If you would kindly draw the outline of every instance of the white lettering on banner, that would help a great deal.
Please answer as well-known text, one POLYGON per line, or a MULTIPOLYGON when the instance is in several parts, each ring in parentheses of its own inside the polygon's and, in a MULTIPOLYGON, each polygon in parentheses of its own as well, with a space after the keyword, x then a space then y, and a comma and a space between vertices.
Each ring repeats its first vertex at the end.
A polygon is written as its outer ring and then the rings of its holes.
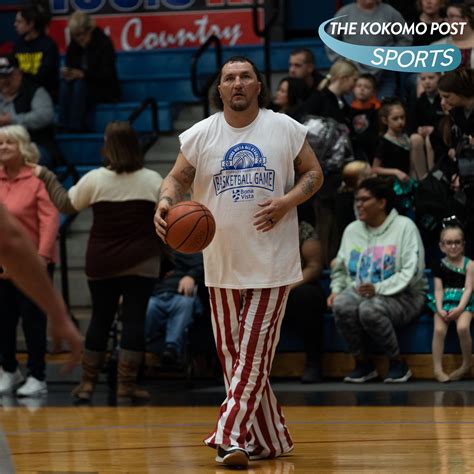
POLYGON ((221 29, 220 25, 214 24, 209 24, 209 19, 207 15, 203 15, 202 17, 194 21, 197 28, 195 31, 188 31, 184 28, 179 29, 176 33, 167 32, 166 30, 158 32, 148 32, 143 38, 142 23, 140 18, 133 18, 127 22, 123 28, 120 36, 121 40, 121 47, 123 51, 147 49, 166 48, 171 45, 176 46, 193 46, 186 43, 194 43, 203 44, 210 35, 215 34, 218 38, 229 41, 230 46, 234 46, 242 35, 241 26, 239 22, 232 26, 225 26, 221 29), (140 40, 138 46, 131 46, 130 39, 140 40))

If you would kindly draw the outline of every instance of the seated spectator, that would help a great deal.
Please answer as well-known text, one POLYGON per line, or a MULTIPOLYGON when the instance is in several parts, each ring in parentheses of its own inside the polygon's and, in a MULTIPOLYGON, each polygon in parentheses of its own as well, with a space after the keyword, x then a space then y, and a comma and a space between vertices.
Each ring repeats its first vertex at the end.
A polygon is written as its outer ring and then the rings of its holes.
POLYGON ((69 18, 68 26, 71 36, 71 41, 67 47, 65 59, 65 66, 61 72, 62 79, 60 87, 59 116, 59 124, 65 131, 78 132, 89 131, 91 115, 97 103, 103 102, 107 103, 119 101, 120 96, 119 83, 116 68, 116 60, 114 48, 111 40, 100 28, 96 26, 90 16, 81 11, 75 11, 69 18))
POLYGON ((380 123, 383 135, 380 138, 373 163, 372 171, 379 176, 389 176, 393 178, 394 182, 393 187, 398 199, 397 205, 397 210, 405 215, 412 212, 415 184, 414 180, 410 178, 410 143, 408 135, 405 132, 406 116, 404 106, 397 98, 392 99, 385 99, 379 111, 380 123))
POLYGON ((433 268, 435 294, 428 295, 430 309, 434 311, 434 327, 432 343, 434 377, 440 382, 457 381, 469 374, 472 363, 472 340, 470 330, 474 301, 472 297, 472 279, 474 275, 473 261, 464 256, 464 233, 460 225, 455 221, 449 220, 441 232, 439 246, 445 256, 433 268), (443 370, 442 361, 445 339, 450 323, 454 323, 458 334, 462 357, 462 365, 448 375, 443 370))
POLYGON ((299 48, 294 50, 290 53, 288 73, 289 77, 303 79, 311 91, 316 91, 320 82, 321 82, 324 77, 316 69, 315 57, 311 50, 307 48, 299 48))
POLYGON ((286 114, 293 118, 294 118, 294 112, 308 97, 310 90, 303 79, 285 77, 280 81, 273 103, 273 107, 275 111, 286 114))
MULTIPOLYGON (((428 45, 433 42, 440 40, 443 36, 436 27, 432 30, 436 25, 446 21, 445 15, 446 11, 447 0, 416 0, 417 16, 411 21, 406 18, 408 23, 425 23, 428 29, 422 34, 415 31, 413 35, 413 46, 421 46, 428 45)), ((409 116, 413 114, 417 97, 423 92, 418 80, 418 74, 414 73, 404 73, 400 75, 402 93, 401 94, 403 101, 406 105, 409 116)))
POLYGON ((424 91, 416 101, 415 106, 415 112, 412 120, 411 129, 413 133, 410 135, 411 151, 411 175, 418 180, 423 178, 434 165, 434 153, 429 138, 440 119, 444 118, 444 113, 441 106, 441 98, 437 87, 440 73, 419 73, 419 79, 424 91))
POLYGON ((378 140, 378 110, 381 105, 380 101, 376 98, 376 82, 374 77, 370 74, 361 74, 356 81, 353 92, 354 98, 351 104, 351 113, 352 121, 351 125, 352 135, 351 137, 354 150, 354 155, 356 159, 372 163, 374 156, 378 140))
MULTIPOLYGON (((385 24, 391 22, 405 24, 406 22, 400 13, 391 6, 379 0, 357 0, 341 7, 333 17, 344 17, 337 21, 343 24, 348 24, 354 22, 358 24, 365 22, 385 24)), ((348 29, 335 37, 337 39, 346 43, 369 46, 383 47, 396 46, 409 46, 412 42, 412 36, 405 34, 393 35, 382 31, 380 34, 349 34, 348 29)), ((376 78, 377 84, 377 92, 379 98, 387 97, 395 95, 397 87, 397 81, 395 72, 361 64, 356 65, 361 73, 370 73, 376 78)), ((332 63, 341 57, 326 46, 326 52, 332 63)))
POLYGON ((91 206, 93 211, 93 223, 87 248, 85 269, 92 301, 92 314, 86 336, 82 366, 83 370, 80 384, 72 391, 79 400, 90 400, 106 355, 110 330, 117 314, 119 303, 122 297, 121 316, 122 331, 118 364, 117 385, 117 397, 131 399, 148 398, 150 394, 137 386, 137 378, 145 347, 145 317, 148 301, 159 274, 161 247, 154 228, 153 217, 162 178, 157 172, 144 168, 144 159, 137 135, 128 122, 111 122, 106 127, 104 141, 105 165, 86 174, 72 187, 67 191, 60 185, 53 173, 41 167, 36 167, 36 173, 44 182, 54 204, 62 213, 73 214, 91 206))
POLYGON ((321 381, 321 359, 323 348, 323 330, 324 314, 326 310, 326 303, 324 293, 319 283, 319 278, 323 267, 321 259, 321 247, 313 226, 314 218, 314 211, 311 202, 305 202, 298 207, 300 251, 303 274, 303 280, 290 286, 290 291, 286 308, 282 331, 291 326, 297 326, 297 332, 303 341, 306 358, 304 372, 301 379, 301 383, 317 383, 321 381))
POLYGON ((430 44, 450 44, 456 46, 461 50, 461 63, 459 67, 461 68, 474 69, 474 13, 472 9, 472 2, 467 1, 463 3, 452 4, 447 7, 447 21, 451 23, 455 22, 458 23, 463 22, 465 25, 463 30, 457 34, 448 36, 433 42, 430 44))
POLYGON ((179 365, 183 358, 186 330, 191 324, 196 313, 203 310, 198 291, 198 287, 203 288, 204 284, 204 271, 202 253, 188 254, 172 251, 173 268, 164 275, 155 286, 153 293, 149 300, 146 314, 145 331, 147 348, 153 352, 161 352, 161 360, 164 365, 179 365), (159 350, 164 338, 164 351, 159 350))
POLYGON ((346 228, 331 275, 331 291, 327 305, 333 309, 336 324, 356 362, 355 369, 343 380, 347 382, 362 383, 379 376, 369 357, 367 339, 376 344, 389 358, 389 370, 384 382, 405 382, 413 375, 401 357, 395 329, 410 323, 418 316, 424 305, 427 284, 424 274, 424 250, 417 228, 411 220, 398 214, 394 207, 395 196, 390 185, 382 178, 367 178, 359 184, 355 199, 358 218, 346 228))
POLYGON ((412 21, 426 23, 429 27, 425 33, 421 34, 415 31, 412 46, 420 46, 427 45, 435 41, 440 40, 443 36, 439 31, 439 29, 432 30, 431 26, 446 21, 445 15, 448 2, 447 0, 416 0, 416 7, 418 11, 418 17, 412 21))
POLYGON ((17 12, 15 20, 15 28, 19 36, 13 47, 13 52, 19 63, 19 67, 24 73, 29 75, 38 85, 43 87, 47 90, 54 102, 57 102, 59 91, 59 52, 58 47, 53 39, 45 33, 52 14, 47 10, 45 6, 38 2, 33 2, 24 6, 17 12))
POLYGON ((316 92, 312 93, 308 100, 295 110, 294 114, 296 117, 303 118, 307 115, 314 115, 326 117, 330 117, 343 124, 350 125, 350 107, 343 97, 351 92, 358 77, 358 72, 356 67, 352 62, 342 59, 332 65, 327 75, 320 83, 316 92))
POLYGON ((60 154, 54 136, 54 108, 52 100, 47 91, 36 83, 19 69, 17 60, 13 55, 0 57, 0 126, 17 124, 22 125, 27 129, 33 142, 38 146, 40 153, 40 164, 49 167, 54 166, 60 159, 60 154))
MULTIPOLYGON (((0 126, 0 201, 18 220, 34 244, 48 271, 49 275, 52 276, 57 255, 56 242, 59 226, 59 215, 50 199, 43 184, 34 174, 30 164, 35 163, 39 157, 38 149, 31 141, 28 133, 24 127, 19 125, 0 126)), ((46 316, 37 305, 26 296, 8 277, 8 268, 5 268, 7 277, 0 277, 0 305, 1 309, 0 328, 0 352, 3 370, 0 380, 0 394, 15 392, 20 396, 38 396, 47 392, 45 365, 45 358, 47 345, 46 316), (16 356, 17 327, 21 317, 28 355, 26 383, 17 390, 24 378, 18 367, 16 356)))

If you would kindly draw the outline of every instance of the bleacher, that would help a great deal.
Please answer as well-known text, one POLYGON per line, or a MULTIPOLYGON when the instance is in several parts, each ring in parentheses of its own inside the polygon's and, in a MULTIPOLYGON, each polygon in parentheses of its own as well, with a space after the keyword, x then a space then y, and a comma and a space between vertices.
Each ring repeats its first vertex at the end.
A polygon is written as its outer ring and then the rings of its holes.
MULTIPOLYGON (((143 100, 150 97, 157 101, 159 133, 171 133, 174 129, 173 123, 179 108, 186 104, 197 104, 201 101, 192 92, 190 64, 197 50, 193 48, 180 48, 182 49, 124 52, 117 52, 117 68, 121 86, 122 102, 115 104, 98 104, 93 119, 93 132, 88 134, 58 134, 57 139, 62 152, 72 164, 101 164, 100 154, 105 126, 111 120, 127 120, 132 112, 138 108, 143 100)), ((274 72, 283 72, 288 70, 288 58, 291 51, 298 47, 310 47, 315 54, 318 67, 326 70, 329 66, 329 62, 324 50, 322 42, 318 40, 305 41, 276 42, 271 45, 271 65, 274 72)), ((263 71, 264 65, 264 55, 262 46, 236 46, 223 48, 223 61, 236 54, 248 57, 263 71)), ((198 80, 203 81, 216 72, 215 54, 212 49, 204 52, 199 60, 198 71, 198 80)), ((140 132, 152 132, 152 115, 146 109, 132 124, 140 132)))
MULTIPOLYGON (((406 359, 413 373, 415 378, 433 379, 431 342, 433 333, 433 313, 427 308, 414 322, 396 331, 402 356, 406 359)), ((347 352, 347 346, 344 340, 336 328, 333 315, 329 310, 324 316, 322 371, 326 377, 344 377, 351 369, 353 365, 353 359, 347 352)), ((274 377, 302 376, 305 360, 303 342, 297 332, 293 329, 282 331, 272 372, 274 377)), ((460 365, 461 360, 459 342, 454 324, 451 324, 445 342, 445 363, 449 370, 453 370, 460 365)), ((374 344, 370 348, 375 357, 375 362, 379 372, 383 374, 387 369, 388 362, 386 358, 374 344)), ((321 284, 327 296, 329 295, 330 273, 326 269, 321 276, 321 284)), ((433 281, 430 269, 425 271, 431 292, 433 288, 433 281)), ((474 328, 471 324, 471 332, 474 342, 474 328)))

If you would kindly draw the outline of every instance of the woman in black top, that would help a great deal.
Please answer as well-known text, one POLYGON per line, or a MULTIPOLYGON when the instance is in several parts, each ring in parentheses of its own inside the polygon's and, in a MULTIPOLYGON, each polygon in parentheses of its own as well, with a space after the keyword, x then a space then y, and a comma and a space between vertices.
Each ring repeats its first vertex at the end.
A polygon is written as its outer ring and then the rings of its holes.
POLYGON ((442 102, 451 107, 450 114, 452 121, 449 139, 451 148, 448 152, 449 157, 455 165, 459 178, 454 184, 462 188, 466 196, 466 213, 467 219, 465 223, 466 237, 466 255, 472 258, 474 254, 474 247, 472 239, 474 232, 474 175, 468 171, 464 171, 464 164, 473 163, 474 127, 474 73, 472 69, 460 69, 448 72, 441 77, 438 84, 442 102))
POLYGON ((308 97, 310 90, 303 78, 294 78, 289 76, 283 78, 280 82, 273 101, 273 109, 294 118, 294 114, 298 107, 301 106, 308 97))

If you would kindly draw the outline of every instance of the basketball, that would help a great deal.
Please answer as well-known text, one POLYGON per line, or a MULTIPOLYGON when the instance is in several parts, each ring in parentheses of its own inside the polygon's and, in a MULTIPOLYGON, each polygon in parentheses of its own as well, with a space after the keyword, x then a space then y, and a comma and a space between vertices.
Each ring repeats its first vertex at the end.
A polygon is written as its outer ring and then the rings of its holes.
POLYGON ((185 201, 172 206, 169 210, 165 218, 168 225, 166 236, 166 240, 169 247, 182 253, 193 253, 201 251, 209 245, 213 238, 215 233, 215 221, 213 216, 209 209, 204 205, 194 201, 185 201))

